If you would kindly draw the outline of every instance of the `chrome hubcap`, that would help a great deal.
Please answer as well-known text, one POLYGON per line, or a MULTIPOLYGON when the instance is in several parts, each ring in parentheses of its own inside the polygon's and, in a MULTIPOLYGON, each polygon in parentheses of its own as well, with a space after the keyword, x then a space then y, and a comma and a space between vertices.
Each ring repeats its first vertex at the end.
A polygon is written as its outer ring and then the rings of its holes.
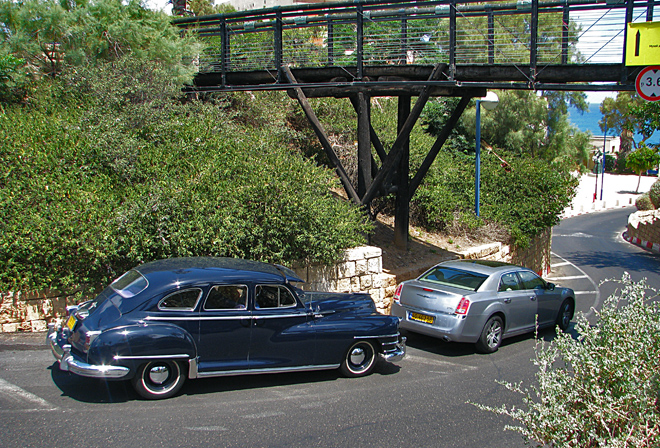
POLYGON ((167 379, 169 375, 169 369, 165 366, 155 366, 150 369, 149 373, 149 377, 150 381, 156 384, 163 384, 167 379))
POLYGON ((357 347, 352 350, 350 354, 350 360, 353 365, 358 365, 362 364, 365 360, 366 357, 364 349, 357 347))

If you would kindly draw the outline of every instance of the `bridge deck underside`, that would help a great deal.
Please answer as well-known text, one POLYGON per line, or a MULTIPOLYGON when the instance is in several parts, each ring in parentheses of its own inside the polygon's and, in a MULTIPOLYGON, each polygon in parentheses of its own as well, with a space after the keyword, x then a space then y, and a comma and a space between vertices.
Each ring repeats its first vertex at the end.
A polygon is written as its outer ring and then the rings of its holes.
MULTIPOLYGON (((308 97, 349 96, 361 91, 372 96, 395 96, 401 94, 418 94, 425 85, 432 85, 432 96, 447 96, 462 95, 462 90, 480 88, 497 89, 572 90, 635 90, 635 80, 640 68, 618 64, 561 65, 550 65, 538 68, 534 76, 529 66, 484 64, 480 65, 458 65, 452 74, 447 64, 442 64, 442 73, 437 81, 428 81, 433 65, 364 66, 362 79, 357 79, 357 67, 292 68, 291 70, 298 82, 297 86, 302 87, 308 97)), ((268 70, 226 72, 224 82, 222 72, 199 73, 195 79, 193 90, 288 90, 292 85, 278 78, 278 73, 268 70)))

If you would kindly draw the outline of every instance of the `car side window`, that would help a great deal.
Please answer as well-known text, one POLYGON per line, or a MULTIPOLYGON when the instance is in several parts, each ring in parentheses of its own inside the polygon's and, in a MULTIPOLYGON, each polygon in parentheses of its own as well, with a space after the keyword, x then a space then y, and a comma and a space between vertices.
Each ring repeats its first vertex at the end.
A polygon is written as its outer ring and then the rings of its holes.
POLYGON ((507 273, 502 275, 499 286, 498 290, 499 292, 508 291, 513 291, 522 289, 519 283, 518 278, 515 272, 510 272, 512 273, 507 273))
POLYGON ((519 271, 518 274, 520 277, 524 287, 524 289, 545 289, 545 283, 539 276, 534 273, 530 271, 519 271))
POLYGON ((201 296, 202 290, 198 288, 194 288, 181 291, 178 291, 167 296, 160 301, 157 307, 162 310, 187 310, 189 311, 194 309, 200 296, 201 296))
POLYGON ((204 304, 204 310, 222 310, 247 309, 247 286, 243 285, 216 285, 211 288, 204 304))
POLYGON ((291 292, 285 287, 278 285, 257 285, 255 299, 256 297, 255 307, 258 309, 294 307, 297 303, 291 292))

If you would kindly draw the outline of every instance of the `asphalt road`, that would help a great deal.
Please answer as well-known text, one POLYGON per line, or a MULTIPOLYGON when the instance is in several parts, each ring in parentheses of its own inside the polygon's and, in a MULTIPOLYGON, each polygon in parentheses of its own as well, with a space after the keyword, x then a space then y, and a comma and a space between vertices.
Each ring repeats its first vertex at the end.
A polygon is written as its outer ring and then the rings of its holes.
MULTIPOLYGON (((519 434, 503 428, 514 421, 479 409, 469 402, 497 406, 503 403, 521 405, 521 397, 505 389, 498 381, 532 383, 536 370, 531 361, 537 339, 531 335, 506 340, 497 353, 479 356, 470 345, 443 343, 432 338, 408 333, 408 357, 397 364, 380 363, 374 374, 364 378, 346 379, 333 372, 320 372, 205 379, 186 382, 181 394, 171 399, 153 402, 140 399, 127 384, 80 378, 58 370, 45 344, 43 334, 0 335, 0 446, 7 447, 75 446, 80 447, 297 447, 491 447, 511 448, 525 446, 519 434)), ((625 269, 636 279, 646 276, 653 285, 659 284, 657 256, 627 243, 619 238, 631 208, 566 219, 554 231, 552 281, 575 288, 579 311, 585 313, 602 302, 607 285, 597 287, 601 279, 620 276, 625 269)), ((552 340, 554 329, 539 334, 539 340, 552 340)))

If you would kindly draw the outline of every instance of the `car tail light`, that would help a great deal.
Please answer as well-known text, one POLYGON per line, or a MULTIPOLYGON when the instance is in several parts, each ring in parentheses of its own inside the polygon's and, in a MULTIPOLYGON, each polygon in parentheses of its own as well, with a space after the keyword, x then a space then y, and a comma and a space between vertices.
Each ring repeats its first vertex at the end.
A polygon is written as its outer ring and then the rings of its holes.
POLYGON ((85 336, 85 343, 83 349, 83 350, 86 354, 89 350, 94 339, 100 334, 101 334, 101 331, 88 331, 85 336))
POLYGON ((399 303, 400 301, 400 297, 403 286, 403 284, 400 284, 397 288, 396 290, 393 298, 394 302, 399 303))
POLYGON ((455 311, 455 314, 462 315, 466 315, 468 311, 470 303, 469 299, 462 297, 455 311))

